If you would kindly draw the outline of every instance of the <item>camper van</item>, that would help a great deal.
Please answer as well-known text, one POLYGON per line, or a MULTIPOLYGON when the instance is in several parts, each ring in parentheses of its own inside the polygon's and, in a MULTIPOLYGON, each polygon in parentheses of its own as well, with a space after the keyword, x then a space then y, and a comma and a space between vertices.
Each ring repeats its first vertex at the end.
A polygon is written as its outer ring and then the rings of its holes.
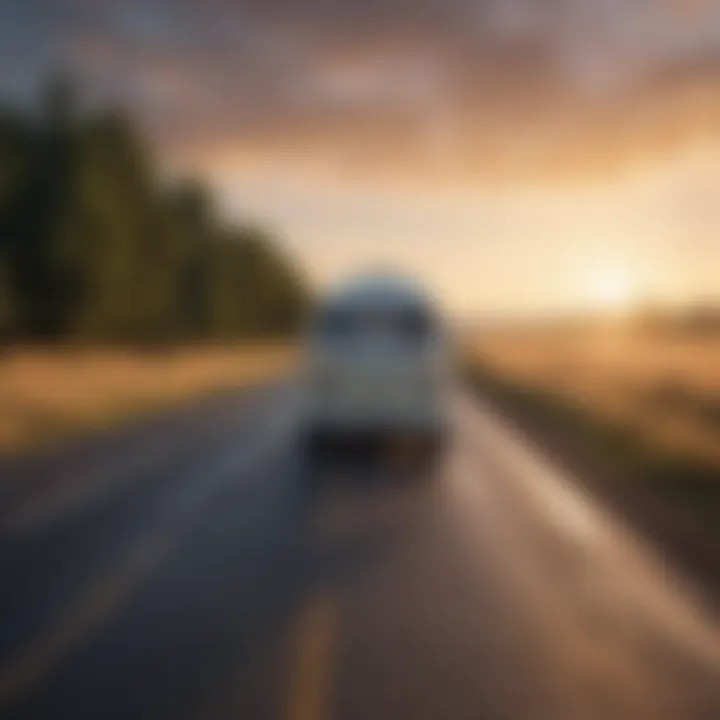
POLYGON ((312 451, 320 451, 343 440, 362 439, 413 438, 432 451, 437 451, 442 445, 447 433, 449 366, 446 336, 435 305, 417 284, 409 280, 385 275, 375 275, 355 279, 330 292, 319 304, 309 324, 303 386, 303 437, 305 445, 312 451))

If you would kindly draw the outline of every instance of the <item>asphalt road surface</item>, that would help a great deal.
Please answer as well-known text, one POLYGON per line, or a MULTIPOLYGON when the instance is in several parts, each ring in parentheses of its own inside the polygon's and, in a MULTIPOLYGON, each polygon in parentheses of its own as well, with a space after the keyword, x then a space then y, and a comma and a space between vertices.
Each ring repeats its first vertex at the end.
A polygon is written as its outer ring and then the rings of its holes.
POLYGON ((4 718, 224 718, 296 720, 478 720, 667 720, 720 719, 720 638, 718 622, 691 587, 647 543, 548 462, 490 409, 459 395, 451 447, 438 468, 423 468, 399 450, 379 464, 346 457, 315 471, 302 467, 295 442, 296 415, 292 387, 279 386, 211 400, 156 420, 57 451, 0 465, 0 715, 4 718))

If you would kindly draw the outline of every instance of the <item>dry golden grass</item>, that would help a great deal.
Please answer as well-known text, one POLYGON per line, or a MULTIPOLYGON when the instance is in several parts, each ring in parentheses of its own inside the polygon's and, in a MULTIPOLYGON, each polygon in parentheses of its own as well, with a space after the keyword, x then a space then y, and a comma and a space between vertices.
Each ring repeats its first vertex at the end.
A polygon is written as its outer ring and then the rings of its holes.
POLYGON ((591 410, 637 430, 654 444, 688 453, 695 457, 720 463, 720 337, 696 338, 678 335, 651 335, 621 328, 497 330, 481 333, 471 344, 471 352, 485 364, 502 375, 527 385, 552 391, 571 397, 591 410))
POLYGON ((292 367, 293 351, 286 347, 272 346, 200 348, 151 352, 138 352, 102 349, 44 350, 19 348, 10 350, 0 358, 0 448, 14 447, 46 438, 73 433, 116 421, 121 418, 163 407, 217 389, 253 384, 278 375, 292 367))

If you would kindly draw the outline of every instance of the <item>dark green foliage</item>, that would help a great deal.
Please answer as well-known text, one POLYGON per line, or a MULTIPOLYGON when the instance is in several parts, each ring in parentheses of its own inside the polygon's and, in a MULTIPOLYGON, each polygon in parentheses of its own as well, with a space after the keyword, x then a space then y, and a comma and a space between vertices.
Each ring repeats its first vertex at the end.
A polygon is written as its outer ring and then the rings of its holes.
POLYGON ((18 114, 0 110, 0 342, 33 340, 138 342, 145 343, 242 338, 283 335, 296 327, 308 299, 305 285, 290 262, 279 254, 270 237, 259 229, 227 226, 219 222, 206 189, 194 182, 164 188, 156 178, 149 158, 130 120, 120 112, 79 113, 72 86, 59 80, 48 86, 39 114, 18 114))

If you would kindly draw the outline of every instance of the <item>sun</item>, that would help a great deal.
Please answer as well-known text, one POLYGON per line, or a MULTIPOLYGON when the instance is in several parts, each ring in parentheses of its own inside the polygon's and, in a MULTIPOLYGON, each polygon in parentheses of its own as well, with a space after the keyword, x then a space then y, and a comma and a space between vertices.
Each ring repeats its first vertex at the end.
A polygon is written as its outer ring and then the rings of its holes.
POLYGON ((597 269, 587 278, 586 291, 588 302, 596 309, 606 311, 619 311, 627 309, 631 306, 634 295, 634 286, 631 278, 627 272, 619 269, 597 269))

